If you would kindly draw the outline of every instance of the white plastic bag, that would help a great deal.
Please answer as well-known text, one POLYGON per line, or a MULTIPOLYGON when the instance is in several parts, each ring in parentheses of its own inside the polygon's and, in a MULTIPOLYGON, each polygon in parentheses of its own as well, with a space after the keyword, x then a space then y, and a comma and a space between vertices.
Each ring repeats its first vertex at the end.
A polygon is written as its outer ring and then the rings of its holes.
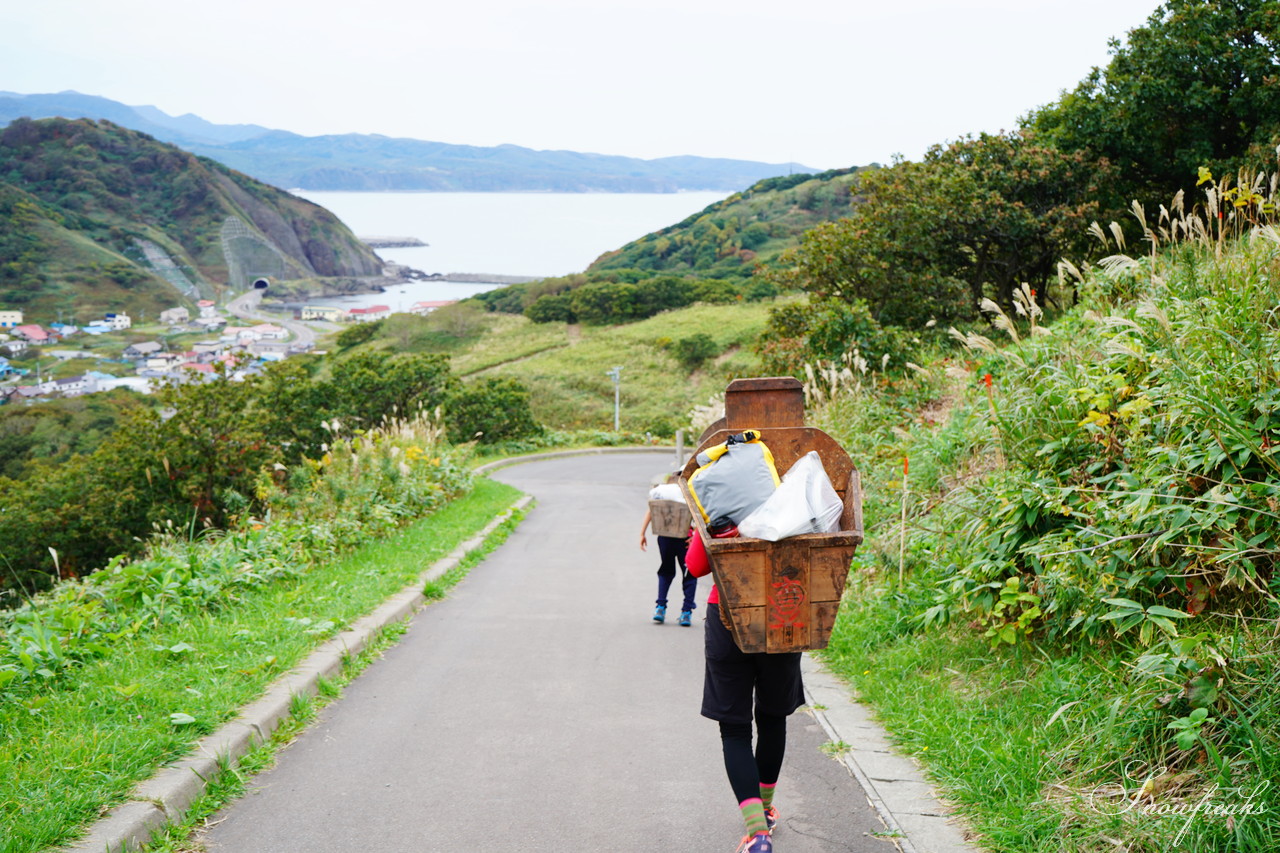
POLYGON ((837 531, 844 507, 841 499, 833 487, 816 451, 811 451, 798 460, 783 477, 781 484, 767 500, 738 525, 739 535, 773 541, 808 533, 825 533, 837 531))

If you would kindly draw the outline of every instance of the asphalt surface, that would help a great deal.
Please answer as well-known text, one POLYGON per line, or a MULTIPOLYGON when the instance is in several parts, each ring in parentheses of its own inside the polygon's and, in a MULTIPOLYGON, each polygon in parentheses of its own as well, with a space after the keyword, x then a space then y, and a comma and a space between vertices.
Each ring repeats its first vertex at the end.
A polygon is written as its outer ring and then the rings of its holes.
MULTIPOLYGON (((651 535, 648 553, 637 548, 649 479, 664 469, 665 459, 653 453, 551 459, 504 469, 493 475, 535 496, 538 503, 509 540, 441 601, 420 612, 408 633, 322 713, 319 721, 281 754, 276 767, 253 778, 249 793, 213 817, 200 839, 211 853, 317 853, 360 851, 705 851, 730 853, 743 833, 742 822, 723 770, 717 726, 699 715, 702 678, 702 618, 710 581, 701 582, 693 629, 651 622, 658 559, 651 535)), ((783 816, 774 847, 786 853, 894 850, 859 786, 844 766, 820 751, 826 737, 817 722, 802 710, 791 718, 787 756, 775 801, 783 816)))
POLYGON ((228 303, 227 310, 236 317, 245 320, 274 323, 288 330, 293 336, 290 343, 300 346, 313 345, 317 336, 315 330, 303 322, 266 314, 258 310, 266 291, 254 288, 247 291, 228 303))

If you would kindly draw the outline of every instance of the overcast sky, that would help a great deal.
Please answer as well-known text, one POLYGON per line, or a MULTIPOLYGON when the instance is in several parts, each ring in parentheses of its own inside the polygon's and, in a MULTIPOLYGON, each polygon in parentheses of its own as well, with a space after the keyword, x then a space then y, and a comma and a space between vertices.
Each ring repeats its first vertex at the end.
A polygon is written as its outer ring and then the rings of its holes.
POLYGON ((776 0, 453 0, 347 0, 231 0, 193 4, 178 0, 9 0, 0 4, 0 90, 39 94, 70 89, 223 123, 252 123, 308 135, 356 132, 479 145, 511 144, 652 158, 683 154, 800 163, 819 169, 888 161, 896 154, 917 159, 930 144, 977 132, 1013 128, 1019 116, 1070 89, 1094 66, 1108 62, 1107 39, 1142 25, 1159 4, 1153 0, 776 0))

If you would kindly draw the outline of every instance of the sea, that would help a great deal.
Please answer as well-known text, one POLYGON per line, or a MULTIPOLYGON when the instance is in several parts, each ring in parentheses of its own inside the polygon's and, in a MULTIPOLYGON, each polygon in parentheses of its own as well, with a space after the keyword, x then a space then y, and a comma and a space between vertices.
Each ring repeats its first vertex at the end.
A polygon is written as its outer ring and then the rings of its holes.
MULTIPOLYGON (((426 273, 545 277, 581 272, 600 256, 646 234, 678 222, 729 195, 723 192, 641 193, 455 193, 433 192, 329 192, 295 190, 291 192, 333 211, 358 237, 412 237, 427 243, 424 247, 378 249, 382 260, 405 265, 426 273)), ((385 288, 387 292, 308 301, 354 307, 385 303, 397 311, 416 301, 458 299, 502 285, 490 282, 417 281, 385 288)))

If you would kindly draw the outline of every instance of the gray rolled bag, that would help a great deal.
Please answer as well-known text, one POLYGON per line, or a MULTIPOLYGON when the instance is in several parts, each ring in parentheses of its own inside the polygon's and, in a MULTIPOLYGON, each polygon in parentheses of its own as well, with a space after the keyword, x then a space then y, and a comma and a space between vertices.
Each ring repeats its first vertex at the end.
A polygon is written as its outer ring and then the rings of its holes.
POLYGON ((697 461, 700 467, 689 477, 689 489, 705 523, 712 528, 738 524, 772 495, 780 483, 772 455, 756 430, 747 430, 698 454, 697 461))

